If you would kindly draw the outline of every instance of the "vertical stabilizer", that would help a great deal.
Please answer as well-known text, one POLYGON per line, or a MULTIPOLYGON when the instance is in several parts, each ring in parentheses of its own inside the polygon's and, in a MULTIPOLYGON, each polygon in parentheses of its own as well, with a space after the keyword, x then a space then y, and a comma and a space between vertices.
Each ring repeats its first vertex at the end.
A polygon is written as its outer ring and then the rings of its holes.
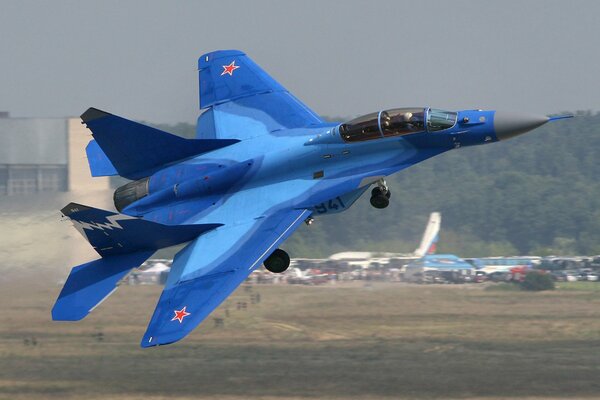
POLYGON ((437 212, 431 213, 424 233, 419 247, 415 251, 415 256, 422 257, 426 255, 435 253, 440 228, 441 224, 441 213, 437 212))

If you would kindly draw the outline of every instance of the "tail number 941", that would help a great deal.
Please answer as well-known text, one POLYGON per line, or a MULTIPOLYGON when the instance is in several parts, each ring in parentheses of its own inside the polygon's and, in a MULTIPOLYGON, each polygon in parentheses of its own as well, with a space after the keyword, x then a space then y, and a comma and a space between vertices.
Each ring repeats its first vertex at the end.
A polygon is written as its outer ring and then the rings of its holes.
POLYGON ((340 197, 335 198, 330 200, 326 202, 321 203, 315 206, 314 205, 314 209, 318 214, 333 213, 340 212, 346 209, 346 206, 340 197))

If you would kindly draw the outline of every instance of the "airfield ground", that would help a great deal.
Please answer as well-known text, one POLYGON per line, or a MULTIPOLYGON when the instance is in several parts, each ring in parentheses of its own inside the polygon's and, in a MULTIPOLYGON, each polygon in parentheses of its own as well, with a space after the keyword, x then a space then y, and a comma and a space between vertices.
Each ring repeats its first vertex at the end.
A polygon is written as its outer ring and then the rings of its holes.
POLYGON ((362 282, 316 287, 284 286, 263 286, 243 287, 182 343, 143 350, 138 345, 161 289, 153 286, 122 287, 85 320, 78 323, 51 323, 49 310, 60 288, 51 278, 0 281, 0 399, 272 399, 329 398, 333 399, 434 398, 488 399, 513 398, 600 398, 600 285, 563 284, 559 291, 539 293, 490 290, 481 285, 443 286, 420 286, 386 283, 365 286, 362 282), (223 326, 219 328, 214 318, 222 318, 223 326), (252 305, 258 292, 261 302, 252 305), (246 309, 237 309, 245 301, 246 309))

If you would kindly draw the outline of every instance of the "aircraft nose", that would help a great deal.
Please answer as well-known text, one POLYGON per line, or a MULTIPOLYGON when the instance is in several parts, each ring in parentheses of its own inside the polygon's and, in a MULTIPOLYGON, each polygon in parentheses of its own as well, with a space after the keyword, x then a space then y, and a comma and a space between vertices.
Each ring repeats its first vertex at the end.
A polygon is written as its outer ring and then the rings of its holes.
POLYGON ((503 140, 520 135, 536 128, 544 124, 549 121, 549 117, 537 115, 496 111, 494 117, 494 129, 498 140, 503 140))

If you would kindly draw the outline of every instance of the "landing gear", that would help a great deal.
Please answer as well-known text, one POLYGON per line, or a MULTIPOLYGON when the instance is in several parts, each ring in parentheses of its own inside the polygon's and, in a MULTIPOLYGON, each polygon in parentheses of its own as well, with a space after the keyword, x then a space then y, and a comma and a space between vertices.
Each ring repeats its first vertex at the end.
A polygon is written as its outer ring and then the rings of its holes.
POLYGON ((377 186, 372 190, 371 195, 370 202, 373 207, 380 209, 386 208, 389 204, 389 200, 391 196, 391 193, 386 184, 385 180, 381 179, 381 180, 377 182, 377 186))
POLYGON ((281 273, 287 270, 290 264, 290 258, 288 254, 284 251, 280 249, 276 249, 264 262, 264 265, 267 270, 273 273, 281 273))

